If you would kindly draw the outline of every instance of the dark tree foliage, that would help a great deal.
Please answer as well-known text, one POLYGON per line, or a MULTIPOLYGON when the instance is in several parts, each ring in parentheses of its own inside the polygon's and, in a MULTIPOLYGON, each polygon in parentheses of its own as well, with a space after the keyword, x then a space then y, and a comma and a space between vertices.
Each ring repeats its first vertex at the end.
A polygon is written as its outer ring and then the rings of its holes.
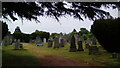
POLYGON ((8 33, 8 26, 5 22, 1 21, 3 22, 0 21, 1 24, 2 22, 2 40, 8 33))
POLYGON ((48 41, 50 34, 49 32, 39 31, 37 30, 30 35, 31 37, 31 39, 36 39, 37 35, 38 36, 42 39, 43 42, 43 38, 46 38, 47 42, 48 41))
POLYGON ((120 40, 120 18, 116 19, 106 19, 98 20, 94 21, 93 25, 91 27, 91 31, 95 36, 100 44, 109 52, 114 53, 112 52, 120 53, 120 44, 119 46, 120 42, 119 44, 120 40))
POLYGON ((70 52, 76 52, 76 48, 75 39, 74 35, 72 35, 70 43, 70 52))
POLYGON ((34 2, 2 2, 2 16, 7 19, 8 16, 10 16, 10 18, 14 21, 18 19, 14 16, 17 15, 18 15, 20 19, 21 17, 22 21, 24 17, 25 18, 28 20, 32 20, 32 19, 38 22, 41 20, 38 20, 38 16, 44 16, 46 15, 51 17, 52 16, 58 20, 59 21, 58 17, 65 16, 65 15, 69 15, 80 20, 83 20, 82 16, 86 17, 84 18, 89 18, 91 20, 100 19, 107 18, 111 18, 111 15, 109 14, 110 13, 100 9, 102 5, 103 6, 104 6, 108 8, 111 7, 115 8, 119 8, 120 4, 116 2, 116 3, 95 2, 66 2, 68 3, 64 2, 36 2, 38 3, 34 2), (46 9, 48 10, 45 10, 46 9))
POLYGON ((14 32, 13 34, 13 38, 16 39, 20 39, 21 43, 23 38, 23 33, 19 32, 14 32))

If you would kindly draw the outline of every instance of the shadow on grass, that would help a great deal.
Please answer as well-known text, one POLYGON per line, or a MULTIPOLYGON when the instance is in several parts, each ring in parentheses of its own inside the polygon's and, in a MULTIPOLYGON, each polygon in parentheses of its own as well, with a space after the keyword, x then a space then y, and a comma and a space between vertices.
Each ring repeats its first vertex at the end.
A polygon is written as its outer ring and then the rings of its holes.
POLYGON ((39 66, 40 64, 40 63, 37 58, 32 55, 32 54, 27 51, 27 49, 23 49, 17 50, 12 49, 8 51, 4 50, 2 52, 2 66, 39 66))

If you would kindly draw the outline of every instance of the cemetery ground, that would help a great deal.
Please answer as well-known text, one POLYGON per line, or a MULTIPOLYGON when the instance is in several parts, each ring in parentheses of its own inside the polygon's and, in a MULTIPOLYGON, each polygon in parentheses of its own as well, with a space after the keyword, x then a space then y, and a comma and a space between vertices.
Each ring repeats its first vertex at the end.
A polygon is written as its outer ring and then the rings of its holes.
MULTIPOLYGON (((3 66, 120 66, 120 62, 115 59, 114 60, 111 56, 111 53, 106 52, 101 46, 99 46, 101 55, 89 55, 88 53, 88 49, 83 50, 85 51, 79 52, 69 52, 69 44, 66 44, 65 47, 59 48, 53 49, 55 48, 48 48, 46 43, 45 45, 44 43, 44 46, 36 46, 36 44, 30 43, 22 43, 24 48, 25 49, 19 50, 14 50, 14 46, 12 45, 6 46, 8 47, 2 46, 2 58, 3 56, 2 62, 3 66)), ((83 47, 85 48, 84 45, 83 47)))

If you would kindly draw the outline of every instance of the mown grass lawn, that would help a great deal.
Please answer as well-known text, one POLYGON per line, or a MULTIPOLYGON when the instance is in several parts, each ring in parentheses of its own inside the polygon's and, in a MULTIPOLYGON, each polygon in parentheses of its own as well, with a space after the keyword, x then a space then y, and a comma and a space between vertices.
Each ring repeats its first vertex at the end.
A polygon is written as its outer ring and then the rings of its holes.
POLYGON ((39 51, 42 51, 46 53, 47 54, 53 54, 63 56, 67 58, 73 59, 81 62, 84 62, 98 66, 120 66, 120 62, 118 61, 116 60, 118 59, 113 59, 111 53, 106 52, 101 46, 99 49, 101 54, 99 55, 89 55, 88 53, 88 49, 85 49, 85 46, 82 47, 84 47, 84 51, 82 52, 69 52, 69 46, 71 45, 68 44, 64 45, 66 46, 61 48, 55 49, 52 47, 53 48, 48 48, 46 43, 44 46, 37 46, 34 44, 31 45, 35 46, 41 50, 39 51))
POLYGON ((26 50, 28 49, 18 50, 14 50, 14 49, 13 45, 10 45, 6 47, 4 45, 2 48, 2 66, 36 66, 40 65, 40 63, 35 56, 34 56, 28 51, 26 50))
POLYGON ((23 43, 24 45, 24 50, 13 50, 13 45, 12 45, 5 47, 3 45, 2 52, 3 50, 2 57, 3 55, 3 59, 2 62, 4 67, 4 65, 7 66, 5 65, 12 66, 40 66, 42 62, 40 62, 40 59, 38 61, 38 57, 39 58, 41 58, 48 55, 55 55, 62 56, 66 58, 72 59, 80 62, 84 62, 90 64, 92 64, 98 66, 120 66, 120 62, 117 61, 117 59, 113 59, 111 56, 111 53, 106 52, 103 48, 100 48, 100 51, 101 55, 88 55, 88 49, 84 49, 84 51, 82 52, 69 52, 69 46, 71 45, 67 44, 66 43, 65 47, 59 48, 58 49, 50 48, 47 47, 47 44, 44 44, 44 46, 36 46, 36 44, 28 43, 23 43))

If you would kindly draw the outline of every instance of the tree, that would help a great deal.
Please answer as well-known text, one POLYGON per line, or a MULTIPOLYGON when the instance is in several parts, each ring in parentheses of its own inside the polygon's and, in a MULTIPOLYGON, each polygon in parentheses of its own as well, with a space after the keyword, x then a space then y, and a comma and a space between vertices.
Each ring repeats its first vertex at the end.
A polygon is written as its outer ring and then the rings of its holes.
POLYGON ((38 35, 42 40, 43 42, 43 38, 46 38, 47 42, 48 41, 50 34, 49 32, 39 31, 37 30, 31 34, 31 38, 33 39, 37 39, 36 38, 38 35))
POLYGON ((86 40, 94 35, 85 28, 80 28, 79 35, 83 37, 84 39, 85 40, 86 40))
POLYGON ((94 34, 98 41, 101 45, 102 46, 106 49, 105 50, 109 51, 107 52, 115 53, 113 52, 118 53, 120 53, 119 39, 120 37, 120 18, 116 19, 102 19, 94 21, 93 25, 91 27, 91 32, 94 34))
POLYGON ((58 17, 63 17, 61 16, 69 15, 80 20, 83 20, 82 16, 86 17, 84 18, 89 18, 90 20, 101 19, 107 18, 111 18, 111 15, 109 14, 110 13, 100 9, 102 5, 103 6, 104 6, 108 8, 111 7, 116 8, 120 8, 120 4, 118 2, 114 3, 116 2, 112 3, 104 2, 2 2, 2 16, 7 19, 8 19, 8 16, 10 16, 10 18, 14 21, 18 19, 14 16, 16 15, 23 20, 25 18, 29 20, 33 20, 32 19, 36 21, 37 22, 39 22, 38 17, 39 16, 44 16, 46 15, 51 17, 52 16, 59 21, 58 17), (69 7, 68 5, 69 3, 69 7), (46 9, 48 10, 45 10, 46 9))
POLYGON ((0 21, 2 24, 2 39, 7 35, 8 31, 8 26, 5 22, 1 21, 3 22, 0 21))

